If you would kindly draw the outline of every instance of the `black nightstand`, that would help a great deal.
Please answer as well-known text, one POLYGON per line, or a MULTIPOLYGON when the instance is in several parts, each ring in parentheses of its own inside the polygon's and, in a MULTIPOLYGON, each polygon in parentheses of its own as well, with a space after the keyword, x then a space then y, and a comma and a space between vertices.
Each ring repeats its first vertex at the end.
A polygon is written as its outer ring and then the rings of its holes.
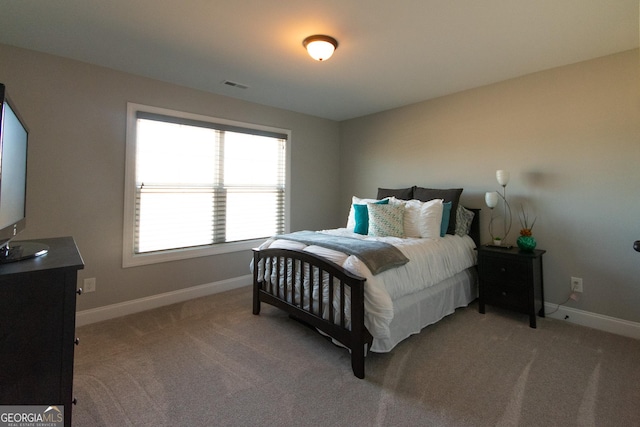
POLYGON ((529 315, 530 327, 536 328, 536 313, 541 317, 545 316, 544 305, 542 255, 547 251, 543 250, 535 250, 531 252, 523 252, 518 248, 505 248, 486 246, 482 245, 478 249, 479 297, 479 312, 485 314, 485 304, 492 305, 524 313, 529 315))

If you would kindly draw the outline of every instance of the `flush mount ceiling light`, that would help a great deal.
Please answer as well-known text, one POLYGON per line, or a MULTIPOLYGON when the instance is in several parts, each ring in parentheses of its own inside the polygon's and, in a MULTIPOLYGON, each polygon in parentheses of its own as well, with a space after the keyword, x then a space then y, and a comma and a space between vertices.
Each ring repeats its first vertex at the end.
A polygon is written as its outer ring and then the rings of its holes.
POLYGON ((307 50, 310 56, 317 61, 323 61, 329 59, 333 54, 338 45, 337 40, 332 37, 324 35, 313 35, 303 39, 303 45, 307 50))

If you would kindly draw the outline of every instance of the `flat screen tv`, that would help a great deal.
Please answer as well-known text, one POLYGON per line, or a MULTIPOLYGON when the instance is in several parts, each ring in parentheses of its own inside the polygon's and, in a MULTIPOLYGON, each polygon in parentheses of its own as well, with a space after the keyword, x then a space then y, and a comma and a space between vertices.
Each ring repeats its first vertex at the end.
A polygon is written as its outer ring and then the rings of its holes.
POLYGON ((0 263, 17 261, 45 254, 49 250, 47 246, 40 243, 32 242, 11 242, 15 237, 26 228, 27 155, 28 137, 28 131, 15 106, 9 98, 4 84, 0 83, 0 263))

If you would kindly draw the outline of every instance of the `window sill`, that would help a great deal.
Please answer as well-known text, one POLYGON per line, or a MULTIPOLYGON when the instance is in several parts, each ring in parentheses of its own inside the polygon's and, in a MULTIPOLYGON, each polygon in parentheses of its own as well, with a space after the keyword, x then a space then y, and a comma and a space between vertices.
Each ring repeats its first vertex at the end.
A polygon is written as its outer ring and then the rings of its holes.
POLYGON ((195 258, 235 252, 247 251, 259 246, 267 239, 255 239, 238 242, 233 242, 195 248, 188 248, 141 254, 134 254, 125 250, 123 257, 123 268, 135 267, 145 265, 161 263, 195 258))

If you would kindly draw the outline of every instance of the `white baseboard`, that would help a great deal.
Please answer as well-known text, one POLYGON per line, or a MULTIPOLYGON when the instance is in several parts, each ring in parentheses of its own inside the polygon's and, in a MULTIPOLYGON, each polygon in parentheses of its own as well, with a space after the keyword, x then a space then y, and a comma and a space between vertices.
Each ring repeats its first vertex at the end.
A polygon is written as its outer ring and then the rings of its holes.
POLYGON ((558 307, 556 304, 545 303, 545 313, 554 313, 545 315, 548 317, 558 319, 604 331, 636 339, 640 339, 640 323, 625 320, 599 314, 585 311, 563 306, 558 307))
MULTIPOLYGON (((250 285, 252 281, 251 274, 239 277, 165 293, 139 299, 92 309, 84 310, 76 313, 76 326, 81 326, 144 311, 155 308, 238 288, 250 285)), ((555 304, 545 303, 545 311, 547 317, 566 321, 576 324, 640 340, 640 323, 634 322, 563 306, 559 307, 555 304)))
POLYGON ((80 311, 76 313, 76 326, 81 326, 147 310, 217 293, 226 291, 250 285, 253 279, 251 275, 246 275, 235 278, 174 291, 143 298, 97 308, 80 311))

